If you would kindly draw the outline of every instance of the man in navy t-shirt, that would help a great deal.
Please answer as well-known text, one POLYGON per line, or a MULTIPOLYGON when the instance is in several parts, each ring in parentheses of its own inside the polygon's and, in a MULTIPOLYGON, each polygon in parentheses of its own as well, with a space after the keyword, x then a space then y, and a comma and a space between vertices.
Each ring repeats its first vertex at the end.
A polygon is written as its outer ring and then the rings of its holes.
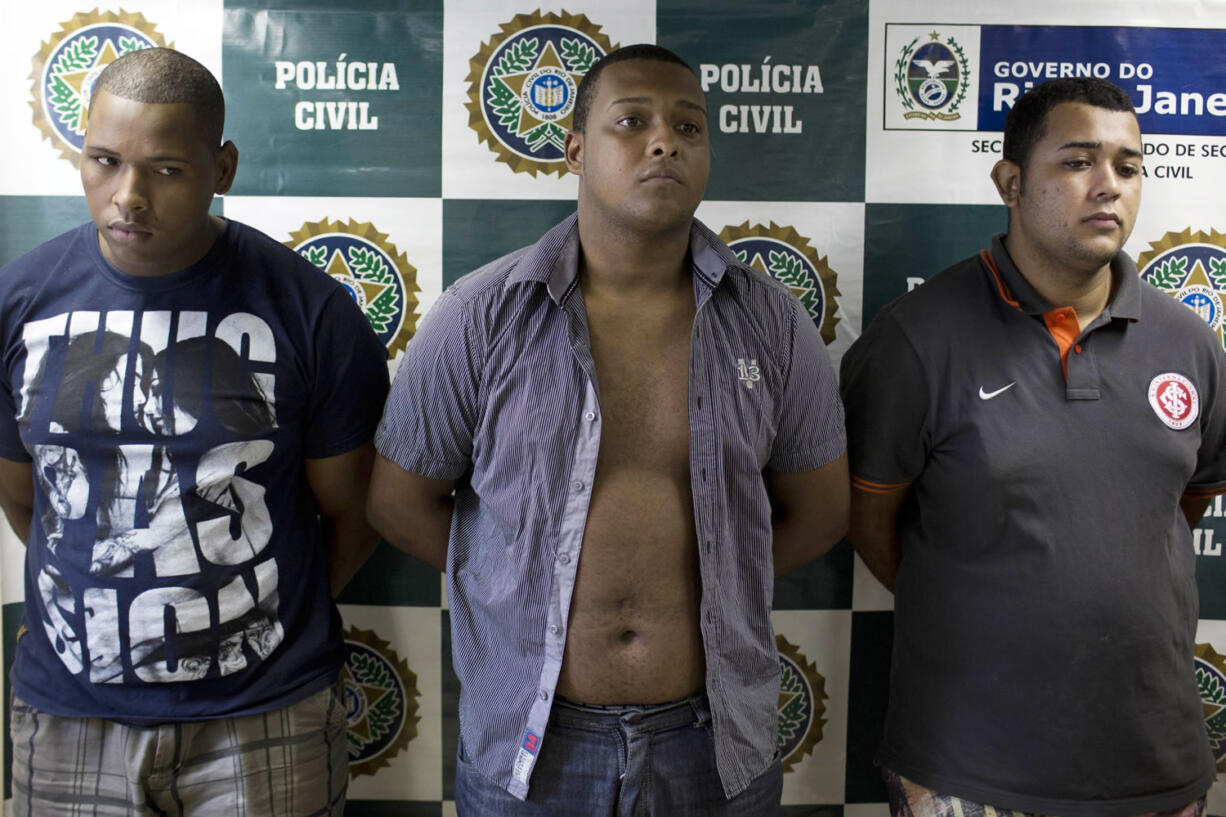
POLYGON ((16 815, 168 813, 197 815, 342 814, 347 777, 346 718, 338 679, 344 653, 333 595, 357 569, 378 540, 363 518, 374 431, 387 387, 386 352, 343 287, 267 235, 208 213, 214 195, 229 190, 239 158, 233 142, 222 142, 224 103, 219 85, 203 66, 171 49, 132 52, 109 65, 93 86, 80 167, 92 221, 48 242, 0 271, 0 506, 27 548, 24 617, 12 673, 13 792, 16 815))

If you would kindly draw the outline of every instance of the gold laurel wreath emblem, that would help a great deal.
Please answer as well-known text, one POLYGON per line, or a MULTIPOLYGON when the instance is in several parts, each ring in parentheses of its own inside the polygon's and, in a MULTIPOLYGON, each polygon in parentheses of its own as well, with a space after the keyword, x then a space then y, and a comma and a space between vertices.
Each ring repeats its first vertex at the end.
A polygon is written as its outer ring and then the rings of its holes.
MULTIPOLYGON (((100 12, 96 9, 87 13, 77 13, 71 19, 60 24, 60 29, 43 42, 32 60, 31 87, 32 98, 29 103, 33 111, 33 123, 42 133, 44 138, 55 146, 62 158, 79 168, 80 153, 76 146, 64 139, 50 120, 55 115, 47 110, 46 87, 48 61, 61 45, 88 27, 103 24, 126 27, 136 35, 162 47, 173 47, 141 13, 117 12, 100 12)), ((76 96, 81 109, 78 131, 83 135, 87 116, 86 107, 89 89, 98 71, 121 56, 109 39, 101 47, 98 54, 89 67, 60 74, 76 96)))
POLYGON ((1209 643, 1196 644, 1194 653, 1198 664, 1208 665, 1214 671, 1208 671, 1198 666, 1196 672, 1198 685, 1202 701, 1202 710, 1215 758, 1218 771, 1226 771, 1226 656, 1216 652, 1209 643))
MULTIPOLYGON (((617 48, 602 31, 601 27, 594 24, 583 14, 571 14, 566 11, 543 13, 539 9, 529 13, 517 14, 511 21, 500 25, 500 33, 494 35, 469 61, 470 70, 465 80, 468 85, 466 108, 470 111, 468 126, 477 133, 479 143, 486 143, 499 161, 505 163, 516 173, 527 173, 535 177, 539 173, 561 177, 567 172, 564 161, 538 161, 523 156, 502 142, 490 127, 484 102, 485 91, 483 81, 488 66, 497 51, 511 38, 533 28, 546 26, 566 28, 595 42, 605 55, 617 48)), ((573 122, 573 103, 572 110, 556 121, 557 126, 568 132, 573 122)), ((572 74, 577 87, 582 74, 572 74)), ((556 61, 556 52, 551 56, 556 61)))
POLYGON ((759 253, 745 259, 744 263, 788 286, 807 309, 812 319, 817 322, 824 342, 829 345, 834 339, 836 326, 839 321, 835 297, 842 294, 837 287, 837 274, 829 265, 827 256, 819 256, 807 239, 790 226, 781 226, 772 221, 768 227, 746 221, 736 226, 725 226, 718 235, 735 252, 739 243, 758 238, 772 239, 794 253, 793 259, 797 261, 803 259, 812 270, 810 275, 802 274, 803 264, 776 263, 759 253))
POLYGON ((803 734, 786 756, 781 758, 783 772, 789 772, 806 756, 811 754, 823 736, 824 716, 826 709, 824 702, 828 697, 825 692, 825 680, 816 667, 799 649, 780 634, 776 634, 776 643, 781 662, 783 674, 777 709, 780 720, 781 738, 785 728, 803 728, 803 734), (803 685, 808 687, 812 706, 811 711, 798 713, 794 711, 803 701, 803 685), (786 666, 794 677, 790 678, 786 666))
POLYGON ((350 780, 362 775, 373 775, 380 769, 387 766, 417 735, 419 701, 421 694, 417 687, 417 676, 392 648, 389 642, 378 637, 373 631, 361 629, 351 625, 344 633, 344 640, 364 647, 378 656, 381 662, 375 666, 365 662, 359 667, 348 659, 342 671, 347 706, 350 695, 362 703, 358 711, 350 715, 348 723, 350 746, 364 745, 374 740, 387 741, 382 749, 370 757, 348 763, 350 780), (401 689, 403 693, 403 706, 398 723, 393 726, 395 697, 401 689), (380 708, 387 710, 386 714, 377 713, 380 708), (388 735, 392 728, 396 729, 395 735, 388 735))
POLYGON ((326 219, 306 223, 298 230, 290 233, 290 240, 283 243, 300 254, 313 240, 322 236, 339 235, 357 239, 380 252, 392 261, 393 270, 359 268, 339 252, 334 252, 316 265, 350 289, 378 335, 384 335, 386 330, 380 330, 379 323, 385 320, 394 326, 386 343, 390 361, 404 351, 415 332, 419 316, 418 312, 420 287, 417 281, 417 270, 389 239, 387 234, 379 232, 371 222, 360 222, 350 219, 346 223, 326 219), (387 292, 395 287, 391 275, 399 279, 405 302, 396 305, 394 311, 387 304, 391 299, 387 292))
MULTIPOLYGON (((1222 261, 1219 266, 1206 269, 1199 259, 1188 270, 1176 265, 1173 251, 1189 246, 1213 247, 1221 250, 1226 260, 1226 233, 1211 229, 1208 233, 1202 230, 1194 231, 1189 227, 1181 231, 1168 231, 1160 240, 1149 243, 1149 248, 1138 255, 1136 265, 1141 278, 1177 300, 1191 287, 1217 294, 1219 301, 1226 305, 1226 261, 1222 261)), ((1226 313, 1219 318, 1215 332, 1226 347, 1226 313)))

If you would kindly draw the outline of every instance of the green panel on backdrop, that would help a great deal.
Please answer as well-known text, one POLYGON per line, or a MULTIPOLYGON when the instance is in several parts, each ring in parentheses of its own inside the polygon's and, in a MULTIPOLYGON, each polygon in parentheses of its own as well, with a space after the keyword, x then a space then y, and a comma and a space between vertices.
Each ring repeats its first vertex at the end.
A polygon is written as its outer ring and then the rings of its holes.
POLYGON ((385 541, 381 541, 370 558, 356 574, 337 598, 338 604, 438 607, 441 602, 441 575, 438 570, 406 554, 385 541))
POLYGON ((1223 546, 1226 541, 1226 497, 1217 497, 1211 505, 1207 516, 1199 522, 1194 533, 1197 552, 1196 577, 1199 590, 1200 606, 1199 618, 1226 621, 1226 594, 1221 591, 1226 585, 1226 557, 1223 553, 1223 546))
MULTIPOLYGON (((3 672, 7 683, 15 654, 16 636, 24 615, 24 602, 4 604, 0 610, 0 634, 3 640, 3 672)), ((12 759, 12 745, 10 739, 10 712, 7 695, 3 702, 3 742, 5 758, 12 759)), ((3 764, 3 798, 8 800, 11 796, 11 762, 3 764)))
POLYGON ((369 196, 430 197, 441 193, 442 0, 366 3, 360 10, 306 0, 270 4, 227 1, 225 7, 222 75, 227 101, 227 136, 237 144, 241 158, 234 193, 252 195, 369 196))
POLYGON ((793 609, 849 609, 852 605, 852 589, 854 577, 854 556, 850 543, 843 539, 825 555, 775 579, 772 609, 778 610, 793 609))
POLYGON ((447 287, 460 277, 503 255, 535 242, 544 233, 575 211, 576 202, 567 200, 443 200, 443 288, 447 287))
POLYGON ((784 201, 861 201, 864 193, 868 6, 863 0, 767 0, 753 4, 737 0, 660 0, 657 9, 657 43, 678 53, 698 71, 706 89, 709 130, 714 154, 712 173, 706 196, 709 200, 784 201))
POLYGON ((1001 205, 979 205, 870 204, 865 209, 863 324, 866 328, 882 306, 909 290, 908 278, 928 278, 956 262, 990 246, 992 236, 1007 229, 1007 210, 1001 205))
POLYGON ((882 737, 888 701, 894 615, 892 611, 853 612, 851 638, 849 695, 847 705, 847 746, 844 799, 846 803, 882 803, 888 799, 880 771, 872 762, 882 737))
MULTIPOLYGON (((77 196, 0 196, 0 265, 6 264, 53 238, 89 220, 90 214, 83 195, 77 196)), ((223 212, 223 199, 215 198, 209 210, 220 216, 223 212)))
POLYGON ((0 265, 6 264, 54 237, 90 219, 89 211, 82 196, 61 197, 57 196, 0 196, 0 265))

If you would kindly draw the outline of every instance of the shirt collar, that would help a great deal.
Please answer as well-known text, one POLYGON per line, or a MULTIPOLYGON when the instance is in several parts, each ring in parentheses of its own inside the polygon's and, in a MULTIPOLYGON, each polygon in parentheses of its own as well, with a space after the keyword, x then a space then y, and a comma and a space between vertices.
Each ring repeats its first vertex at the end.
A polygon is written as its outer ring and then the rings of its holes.
MULTIPOLYGON (((521 258, 508 277, 506 287, 525 282, 544 283, 547 287, 551 298, 560 306, 577 285, 580 246, 576 212, 546 232, 521 258)), ((696 294, 701 286, 711 291, 718 286, 729 265, 738 263, 737 255, 708 228, 697 219, 692 219, 690 239, 690 253, 695 274, 696 294)))
MULTIPOLYGON (((1067 304, 1048 304, 1033 288, 1017 268, 1003 245, 1005 233, 993 236, 990 255, 996 269, 989 268, 999 295, 1009 304, 1029 315, 1040 315, 1067 304)), ((1101 316, 1104 321, 1116 318, 1139 320, 1141 316, 1141 283, 1134 261, 1121 250, 1110 262, 1113 280, 1112 295, 1101 316)))

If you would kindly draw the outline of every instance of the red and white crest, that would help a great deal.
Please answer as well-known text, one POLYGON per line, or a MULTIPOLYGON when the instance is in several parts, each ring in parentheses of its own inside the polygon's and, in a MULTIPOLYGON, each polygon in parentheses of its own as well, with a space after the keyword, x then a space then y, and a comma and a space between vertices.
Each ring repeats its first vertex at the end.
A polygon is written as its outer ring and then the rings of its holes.
POLYGON ((1196 388, 1188 378, 1175 373, 1164 373, 1156 376, 1151 380, 1148 391, 1149 403, 1160 420, 1169 427, 1176 430, 1185 429, 1195 421, 1199 414, 1199 398, 1196 388))

